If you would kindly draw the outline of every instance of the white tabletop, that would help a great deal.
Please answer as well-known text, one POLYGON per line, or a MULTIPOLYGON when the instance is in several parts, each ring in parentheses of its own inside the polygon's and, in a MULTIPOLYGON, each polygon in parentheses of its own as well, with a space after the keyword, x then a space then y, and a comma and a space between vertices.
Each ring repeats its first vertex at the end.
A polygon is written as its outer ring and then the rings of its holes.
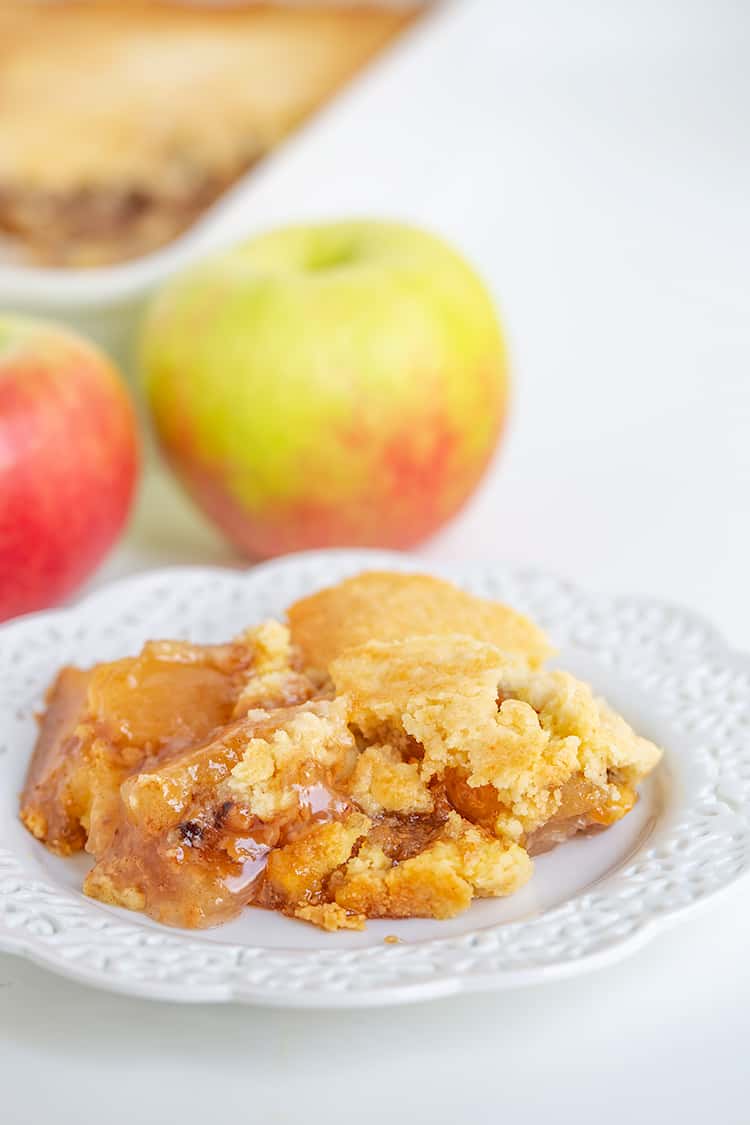
MULTIPOLYGON (((516 390, 511 431, 479 494, 461 517, 421 552, 425 558, 497 557, 558 571, 592 588, 649 594, 689 604, 714 620, 737 646, 750 647, 750 603, 744 588, 750 553, 750 243, 749 8, 732 0, 557 3, 553 0, 464 0, 403 46, 258 174, 252 224, 354 213, 410 217, 455 239, 483 271, 497 295, 511 341, 516 390)), ((323 1014, 150 1004, 86 990, 7 956, 0 958, 0 1119, 14 1125, 43 1121, 53 1109, 55 1122, 216 1121, 228 1114, 250 1121, 519 1121, 531 1125, 591 1119, 614 1125, 660 1119, 662 1108, 676 1121, 747 1125, 750 886, 746 882, 615 969, 520 992, 449 1000, 398 1010, 323 1014)), ((151 473, 131 533, 96 581, 158 563, 232 560, 216 536, 195 519, 164 477, 151 473)))

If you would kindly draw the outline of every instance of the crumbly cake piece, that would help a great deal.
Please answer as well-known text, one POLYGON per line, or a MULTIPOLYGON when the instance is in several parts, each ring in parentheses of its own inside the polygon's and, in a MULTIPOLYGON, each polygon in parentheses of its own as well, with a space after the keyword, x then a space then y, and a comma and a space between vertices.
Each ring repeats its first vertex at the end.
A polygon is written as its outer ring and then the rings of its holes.
POLYGON ((396 863, 378 843, 366 842, 333 879, 332 886, 337 905, 351 912, 369 917, 406 917, 419 916, 447 918, 466 910, 474 897, 497 897, 511 894, 526 882, 531 874, 531 862, 526 852, 516 844, 494 838, 485 830, 470 824, 455 812, 451 812, 437 837, 420 852, 396 863))
POLYGON ((234 705, 233 718, 240 717, 255 709, 270 710, 280 707, 289 707, 321 695, 324 683, 323 678, 303 669, 300 652, 292 643, 288 627, 274 620, 270 620, 255 629, 248 630, 245 636, 253 647, 253 658, 252 669, 234 705))
POLYGON ((339 779, 351 773, 356 756, 356 747, 347 723, 348 711, 345 700, 321 701, 289 709, 287 722, 271 734, 250 741, 246 746, 243 757, 233 769, 226 787, 232 796, 241 796, 249 812, 262 821, 269 821, 298 804, 303 794, 309 799, 330 801, 330 791, 309 793, 324 778, 335 787, 339 779))
POLYGON ((578 833, 603 829, 623 817, 637 800, 637 785, 656 765, 661 754, 580 681, 564 672, 537 667, 549 646, 536 627, 512 611, 422 576, 368 574, 291 607, 290 628, 271 620, 223 646, 151 641, 139 655, 89 670, 63 669, 51 691, 22 802, 21 819, 49 847, 65 854, 85 845, 96 861, 83 886, 86 893, 108 903, 142 911, 167 924, 197 928, 229 920, 247 905, 266 907, 329 930, 362 928, 367 918, 451 917, 478 898, 511 894, 532 875, 532 857, 578 833), (379 637, 351 647, 366 631, 379 637))
POLYGON ((333 661, 330 670, 336 690, 350 699, 350 723, 364 740, 384 740, 406 734, 422 750, 419 772, 425 783, 440 778, 458 811, 490 828, 495 835, 523 842, 559 813, 565 798, 583 801, 595 823, 612 823, 631 808, 635 798, 635 785, 657 764, 661 752, 650 742, 637 736, 623 719, 594 697, 589 687, 563 671, 533 672, 491 645, 461 635, 413 637, 402 641, 368 642, 333 661))
POLYGON ((360 920, 369 917, 450 917, 467 908, 473 898, 510 894, 524 883, 531 874, 531 863, 525 851, 515 844, 493 838, 487 831, 470 824, 446 805, 433 816, 397 816, 369 818, 359 811, 348 811, 342 820, 319 824, 284 847, 272 850, 256 901, 326 927, 359 928, 360 920))
POLYGON ((149 2, 145 0, 63 0, 54 4, 37 0, 7 0, 0 8, 0 230, 13 238, 29 260, 51 265, 90 266, 123 260, 158 248, 182 232, 239 176, 332 95, 412 20, 415 11, 378 5, 343 8, 333 4, 290 6, 249 3, 224 7, 149 2))
POLYGON ((434 796, 421 775, 419 758, 408 757, 408 748, 405 754, 394 745, 376 743, 365 747, 357 757, 354 769, 348 785, 348 791, 355 802, 368 814, 374 816, 386 813, 415 814, 420 815, 430 813, 434 810, 434 796))
POLYGON ((370 640, 393 641, 424 634, 460 634, 493 644, 501 649, 522 656, 531 667, 539 667, 553 652, 542 630, 526 617, 506 605, 469 594, 449 582, 427 575, 374 571, 363 573, 295 602, 287 611, 292 637, 307 664, 319 669, 327 669, 332 660, 348 649, 370 640))
POLYGON ((326 903, 322 904, 307 904, 297 907, 294 912, 294 917, 311 923, 329 932, 342 929, 361 930, 365 928, 366 916, 359 914, 353 914, 334 903, 326 903))

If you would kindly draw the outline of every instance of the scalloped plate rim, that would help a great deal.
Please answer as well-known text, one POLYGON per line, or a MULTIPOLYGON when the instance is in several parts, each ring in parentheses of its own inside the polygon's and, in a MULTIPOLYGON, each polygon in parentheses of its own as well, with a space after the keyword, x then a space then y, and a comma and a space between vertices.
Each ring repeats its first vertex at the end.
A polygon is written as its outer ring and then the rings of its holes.
POLYGON ((352 995, 344 992, 326 991, 272 995, 262 990, 242 989, 229 985, 224 989, 217 988, 209 995, 202 989, 176 991, 173 986, 162 987, 154 982, 123 981, 71 966, 63 960, 58 961, 21 942, 16 948, 0 934, 0 951, 27 961, 46 971, 78 984, 115 995, 147 1000, 157 1003, 174 1003, 183 1005, 236 1003, 271 1009, 304 1010, 350 1010, 360 1008, 380 1008, 445 999, 457 996, 520 989, 566 980, 605 969, 636 953, 689 918, 698 916, 749 876, 745 872, 696 903, 651 920, 616 946, 582 957, 578 960, 540 969, 519 970, 468 977, 457 975, 441 977, 421 983, 366 990, 352 995))

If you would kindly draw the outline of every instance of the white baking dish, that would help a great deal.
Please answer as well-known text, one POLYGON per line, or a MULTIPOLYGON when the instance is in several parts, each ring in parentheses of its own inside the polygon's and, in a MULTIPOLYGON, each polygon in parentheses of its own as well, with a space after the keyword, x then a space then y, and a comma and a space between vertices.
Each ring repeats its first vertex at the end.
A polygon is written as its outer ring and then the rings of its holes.
MULTIPOLYGON (((340 212, 334 180, 342 184, 361 163, 353 139, 369 132, 376 143, 380 127, 390 115, 388 91, 408 87, 412 57, 429 50, 429 41, 450 15, 453 5, 447 4, 420 20, 363 71, 343 92, 258 167, 251 169, 186 232, 162 249, 122 264, 91 269, 37 268, 14 264, 0 264, 0 308, 60 319, 100 342, 127 370, 132 366, 135 327, 147 295, 172 273, 207 253, 275 223, 300 221, 351 214, 351 202, 343 202, 344 212, 340 212)), ((362 194, 362 210, 377 210, 377 200, 362 194)), ((353 193, 349 190, 342 198, 350 201, 353 193)))

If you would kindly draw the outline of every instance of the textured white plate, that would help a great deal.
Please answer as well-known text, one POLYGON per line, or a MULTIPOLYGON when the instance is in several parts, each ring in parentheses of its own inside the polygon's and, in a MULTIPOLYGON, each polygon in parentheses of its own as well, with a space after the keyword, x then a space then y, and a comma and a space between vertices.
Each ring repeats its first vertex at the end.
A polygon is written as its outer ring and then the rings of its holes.
POLYGON ((509 987, 578 972, 629 953, 654 932, 741 876, 750 863, 750 659, 729 652, 713 629, 682 609, 633 600, 590 596, 557 579, 494 565, 433 568, 477 593, 506 600, 539 620, 560 648, 560 663, 591 681, 640 731, 666 747, 665 759, 633 813, 605 834, 574 841, 537 860, 532 882, 511 899, 479 902, 457 919, 370 922, 365 933, 328 934, 264 911, 247 909, 240 920, 212 931, 191 932, 166 929, 141 916, 98 904, 79 892, 86 860, 57 860, 27 834, 17 819, 17 799, 35 736, 34 714, 56 669, 65 662, 85 664, 134 652, 148 638, 173 636, 208 641, 224 639, 268 615, 281 616, 286 605, 299 596, 370 566, 420 570, 420 564, 402 555, 337 550, 299 555, 243 572, 207 569, 165 570, 127 580, 100 591, 73 609, 30 616, 0 629, 0 946, 73 978, 121 992, 180 1001, 238 1000, 280 1006, 347 1007, 396 1003, 465 991, 509 987), (398 945, 383 942, 390 933, 402 939, 398 945))

